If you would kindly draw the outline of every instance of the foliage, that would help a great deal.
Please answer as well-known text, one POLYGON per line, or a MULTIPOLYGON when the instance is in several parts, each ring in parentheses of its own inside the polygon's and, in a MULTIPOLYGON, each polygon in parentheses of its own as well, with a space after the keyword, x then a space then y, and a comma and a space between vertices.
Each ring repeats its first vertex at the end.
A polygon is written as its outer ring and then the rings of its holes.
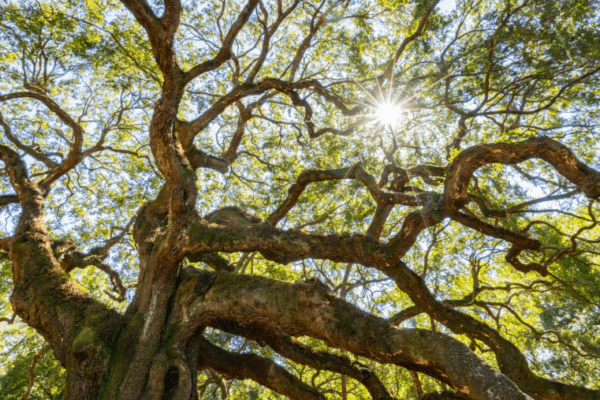
MULTIPOLYGON (((208 161, 196 166, 197 212, 200 216, 227 206, 238 206, 265 222, 286 199, 303 171, 350 168, 342 179, 323 179, 307 185, 293 208, 275 223, 276 228, 328 235, 367 234, 381 206, 363 181, 351 175, 357 165, 377 180, 388 164, 407 169, 423 165, 447 168, 470 147, 498 142, 522 146, 526 139, 544 137, 560 142, 583 164, 599 170, 600 50, 597 36, 600 25, 598 2, 582 0, 557 1, 469 0, 443 1, 431 11, 432 1, 324 1, 261 1, 239 32, 224 65, 199 75, 186 85, 173 128, 182 142, 184 121, 206 120, 192 137, 193 147, 227 165, 225 174, 208 161), (388 127, 372 116, 384 102, 400 105, 398 123, 388 127), (251 92, 249 87, 273 78, 290 84, 288 89, 251 92), (226 107, 218 108, 237 91, 247 90, 226 107), (423 33, 402 44, 423 23, 423 33), (300 87, 291 84, 312 81, 320 84, 300 87), (241 142, 233 144, 243 125, 241 142)), ((0 108, 4 134, 0 143, 19 153, 31 177, 41 180, 68 158, 76 140, 72 127, 46 104, 29 96, 8 99, 8 93, 33 93, 51 99, 83 129, 83 157, 55 182, 44 203, 47 232, 52 241, 67 241, 86 254, 110 243, 104 262, 120 275, 126 296, 119 299, 119 289, 101 269, 83 267, 68 271, 68 277, 93 299, 123 314, 133 300, 140 275, 140 246, 132 234, 138 209, 159 196, 167 178, 149 142, 155 107, 170 79, 156 62, 147 32, 127 9, 117 0, 11 1, 0 2, 0 108)), ((375 240, 391 243, 413 212, 429 213, 414 245, 400 258, 422 278, 437 300, 464 301, 455 308, 491 326, 522 351, 537 376, 600 390, 600 302, 599 203, 550 164, 533 158, 518 162, 481 164, 468 184, 468 200, 459 210, 498 231, 518 232, 541 241, 541 249, 522 249, 519 260, 543 264, 564 249, 548 266, 548 276, 518 270, 505 259, 514 243, 464 224, 448 213, 436 211, 424 194, 415 205, 395 204, 375 240), (511 210, 501 217, 485 210, 511 210)), ((255 249, 219 252, 220 257, 235 265, 237 273, 293 282, 317 278, 337 295, 369 313, 393 321, 397 314, 415 304, 381 268, 311 256, 284 264, 255 249)), ((175 59, 183 72, 217 56, 229 29, 247 4, 243 1, 182 1, 180 26, 174 38, 175 59)), ((212 343, 240 354, 253 353, 269 358, 330 398, 369 399, 369 391, 356 381, 290 361, 263 344, 212 328, 203 333, 212 343)), ((30 359, 44 346, 44 339, 18 318, 14 323, 0 322, 0 391, 6 399, 20 398, 28 386, 30 359)), ((297 340, 314 349, 345 355, 371 369, 396 398, 416 398, 415 382, 405 367, 385 364, 330 347, 316 338, 304 337, 297 340)), ((199 373, 198 389, 207 398, 277 399, 284 396, 248 380, 229 380, 209 369, 199 373)), ((37 365, 35 383, 30 399, 58 399, 64 390, 64 370, 50 352, 37 365)), ((490 365, 498 367, 494 352, 481 340, 455 333, 423 312, 398 322, 401 327, 441 331, 464 342, 490 365)), ((445 175, 415 174, 399 188, 392 187, 401 175, 397 170, 378 188, 417 197, 419 193, 444 195, 445 175)), ((12 317, 9 297, 14 286, 8 247, 0 255, 0 317, 12 317)), ((22 210, 18 202, 0 203, 0 238, 13 236, 22 210)), ((16 193, 6 168, 0 175, 0 193, 7 197, 16 193)), ((444 382, 419 374, 425 392, 448 388, 444 382)), ((165 4, 154 0, 148 4, 157 16, 164 12, 165 4)), ((182 264, 209 270, 209 264, 188 258, 182 264)))

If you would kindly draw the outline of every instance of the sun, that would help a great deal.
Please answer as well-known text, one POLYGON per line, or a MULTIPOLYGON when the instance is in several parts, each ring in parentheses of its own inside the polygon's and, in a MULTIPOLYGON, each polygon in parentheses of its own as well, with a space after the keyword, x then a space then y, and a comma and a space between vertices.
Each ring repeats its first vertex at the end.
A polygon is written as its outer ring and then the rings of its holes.
POLYGON ((401 110, 401 106, 396 104, 390 103, 379 103, 375 109, 375 113, 374 113, 376 120, 380 122, 383 126, 392 126, 398 123, 398 121, 400 118, 401 110))

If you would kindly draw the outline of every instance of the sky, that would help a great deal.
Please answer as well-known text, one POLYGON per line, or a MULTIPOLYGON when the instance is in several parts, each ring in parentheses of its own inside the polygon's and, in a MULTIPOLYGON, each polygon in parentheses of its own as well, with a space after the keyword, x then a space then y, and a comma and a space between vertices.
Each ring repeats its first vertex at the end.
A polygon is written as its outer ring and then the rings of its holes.
POLYGON ((456 0, 442 0, 439 4, 438 6, 441 12, 446 13, 448 13, 452 11, 456 6, 456 0))

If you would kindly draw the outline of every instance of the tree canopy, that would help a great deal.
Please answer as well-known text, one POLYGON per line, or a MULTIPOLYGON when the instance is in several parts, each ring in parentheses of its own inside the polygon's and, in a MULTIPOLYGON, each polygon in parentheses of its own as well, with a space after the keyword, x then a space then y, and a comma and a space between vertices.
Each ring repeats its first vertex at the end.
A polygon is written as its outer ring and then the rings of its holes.
POLYGON ((0 390, 3 399, 344 399, 584 400, 600 398, 600 44, 600 8, 597 0, 206 0, 2 0, 0 4, 0 390))

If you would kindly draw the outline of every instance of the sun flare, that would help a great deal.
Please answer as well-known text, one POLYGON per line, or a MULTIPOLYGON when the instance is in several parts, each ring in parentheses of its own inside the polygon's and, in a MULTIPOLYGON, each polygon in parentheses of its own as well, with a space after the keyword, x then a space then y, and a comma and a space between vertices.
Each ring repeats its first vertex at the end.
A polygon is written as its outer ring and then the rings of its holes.
POLYGON ((383 125, 388 126, 392 126, 396 124, 400 118, 401 107, 399 105, 391 103, 380 103, 375 110, 375 116, 378 121, 383 125))

